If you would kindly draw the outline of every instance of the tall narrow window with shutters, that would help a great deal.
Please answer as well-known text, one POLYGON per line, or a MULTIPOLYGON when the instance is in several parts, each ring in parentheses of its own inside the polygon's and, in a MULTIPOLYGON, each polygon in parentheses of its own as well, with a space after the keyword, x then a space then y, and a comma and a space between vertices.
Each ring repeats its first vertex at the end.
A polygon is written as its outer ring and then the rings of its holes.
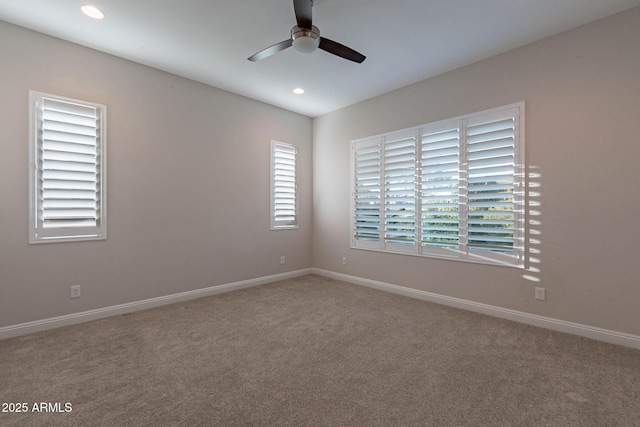
POLYGON ((492 264, 523 267, 525 263, 525 223, 524 102, 477 113, 359 140, 352 141, 352 247, 356 248, 492 264))
POLYGON ((298 207, 296 165, 297 149, 293 145, 271 140, 271 229, 274 230, 298 228, 298 207))
POLYGON ((106 239, 106 106, 37 92, 30 90, 30 243, 34 243, 106 239))

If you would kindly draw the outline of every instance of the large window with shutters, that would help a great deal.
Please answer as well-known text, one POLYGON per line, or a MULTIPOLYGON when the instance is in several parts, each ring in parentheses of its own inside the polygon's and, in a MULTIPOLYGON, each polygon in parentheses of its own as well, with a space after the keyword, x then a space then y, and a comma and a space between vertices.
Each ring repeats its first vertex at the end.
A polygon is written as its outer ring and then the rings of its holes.
POLYGON ((298 228, 297 215, 298 206, 297 197, 296 162, 297 151, 294 145, 276 141, 271 141, 271 210, 271 230, 298 228))
POLYGON ((352 247, 357 248, 493 264, 519 266, 524 266, 525 238, 524 102, 508 106, 372 137, 352 141, 352 247))
POLYGON ((30 203, 30 243, 106 239, 106 108, 102 105, 30 91, 30 203))

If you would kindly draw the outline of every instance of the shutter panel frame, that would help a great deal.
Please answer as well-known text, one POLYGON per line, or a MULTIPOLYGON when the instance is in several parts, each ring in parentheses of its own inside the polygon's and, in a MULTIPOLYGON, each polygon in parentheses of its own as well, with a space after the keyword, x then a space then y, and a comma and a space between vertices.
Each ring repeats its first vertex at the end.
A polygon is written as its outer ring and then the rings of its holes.
POLYGON ((418 199, 418 183, 416 166, 417 156, 417 134, 414 129, 391 133, 386 135, 382 146, 383 162, 382 172, 384 201, 382 208, 383 213, 384 249, 395 252, 415 252, 417 248, 417 220, 419 204, 418 199))
POLYGON ((463 161, 460 151, 462 145, 460 120, 448 120, 424 126, 420 129, 420 179, 422 208, 420 214, 420 225, 421 231, 420 254, 450 257, 458 257, 461 241, 460 231, 461 225, 460 188, 462 180, 461 173, 461 165, 463 161))
POLYGON ((271 230, 292 229, 298 229, 298 203, 297 180, 297 148, 293 145, 273 140, 271 142, 271 176, 270 181, 271 191, 270 204, 271 230))
POLYGON ((383 215, 382 210, 384 195, 382 189, 383 183, 382 175, 383 165, 382 138, 372 138, 364 140, 352 142, 351 163, 352 183, 351 226, 352 234, 351 238, 353 247, 372 249, 381 249, 383 244, 383 215))
POLYGON ((468 178, 467 193, 468 204, 467 221, 467 248, 469 256, 474 256, 474 253, 491 254, 510 254, 517 250, 517 222, 515 198, 516 186, 517 162, 515 149, 516 143, 516 112, 506 111, 476 116, 468 121, 466 132, 466 145, 468 178))
POLYGON ((29 91, 30 110, 29 121, 30 154, 29 243, 93 240, 103 240, 107 238, 106 205, 106 121, 107 107, 103 105, 34 91, 29 91))

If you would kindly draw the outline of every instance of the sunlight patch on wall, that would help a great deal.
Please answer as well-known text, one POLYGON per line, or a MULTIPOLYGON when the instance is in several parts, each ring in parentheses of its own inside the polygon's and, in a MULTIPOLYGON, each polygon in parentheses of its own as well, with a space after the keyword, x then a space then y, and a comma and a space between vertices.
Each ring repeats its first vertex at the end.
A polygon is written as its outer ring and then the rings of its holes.
POLYGON ((530 166, 528 175, 527 210, 528 225, 527 230, 527 259, 526 272, 522 277, 526 280, 538 283, 542 280, 540 279, 542 259, 541 258, 541 212, 541 184, 540 182, 541 174, 530 170, 539 168, 536 166, 530 166))

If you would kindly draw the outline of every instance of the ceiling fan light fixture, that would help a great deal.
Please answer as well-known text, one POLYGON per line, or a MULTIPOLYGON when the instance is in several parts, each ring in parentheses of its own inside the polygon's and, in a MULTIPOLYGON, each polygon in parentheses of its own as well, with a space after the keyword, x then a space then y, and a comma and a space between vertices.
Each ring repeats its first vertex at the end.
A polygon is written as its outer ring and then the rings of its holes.
POLYGON ((99 9, 95 6, 91 5, 83 5, 81 8, 82 12, 86 15, 94 19, 98 19, 99 20, 104 18, 104 13, 99 9))
POLYGON ((311 53, 317 49, 319 45, 320 41, 320 33, 318 28, 314 26, 311 27, 313 28, 309 29, 298 27, 293 27, 291 34, 292 44, 294 48, 298 51, 302 53, 311 53))

